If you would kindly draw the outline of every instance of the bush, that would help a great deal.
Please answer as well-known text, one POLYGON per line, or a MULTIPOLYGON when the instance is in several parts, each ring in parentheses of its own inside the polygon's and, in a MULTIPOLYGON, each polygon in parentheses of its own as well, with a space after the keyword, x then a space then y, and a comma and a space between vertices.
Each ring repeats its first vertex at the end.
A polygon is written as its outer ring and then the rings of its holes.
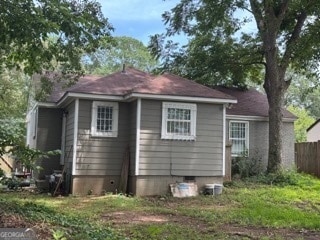
POLYGON ((0 168, 0 179, 5 176, 5 175, 4 171, 0 168))
POLYGON ((276 173, 269 173, 261 174, 251 178, 250 181, 252 181, 269 185, 285 186, 290 185, 298 185, 300 176, 301 176, 297 171, 296 169, 292 169, 288 170, 283 169, 276 173))
POLYGON ((233 176, 237 174, 239 175, 241 179, 249 178, 250 177, 260 175, 263 171, 262 162, 262 158, 256 155, 253 157, 248 157, 248 156, 247 152, 242 155, 243 156, 233 158, 232 161, 232 174, 233 176))

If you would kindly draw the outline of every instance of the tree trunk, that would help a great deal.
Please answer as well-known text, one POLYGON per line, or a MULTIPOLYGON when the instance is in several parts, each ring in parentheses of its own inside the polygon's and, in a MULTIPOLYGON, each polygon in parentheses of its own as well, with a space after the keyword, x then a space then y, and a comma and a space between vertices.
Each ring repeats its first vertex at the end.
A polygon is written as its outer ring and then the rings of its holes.
POLYGON ((268 160, 267 173, 275 173, 279 171, 281 167, 282 161, 282 105, 284 97, 284 93, 281 88, 271 87, 267 92, 269 107, 269 143, 268 160))
POLYGON ((281 169, 282 161, 282 111, 283 104, 286 87, 286 83, 284 79, 285 70, 280 68, 275 60, 271 61, 270 62, 267 55, 267 65, 265 79, 264 87, 267 95, 269 107, 269 143, 268 160, 267 173, 276 173, 281 169))
POLYGON ((266 62, 266 68, 264 86, 267 95, 269 106, 269 143, 268 160, 267 173, 276 173, 281 169, 282 161, 282 109, 286 84, 284 79, 285 75, 286 67, 281 67, 278 57, 278 49, 276 40, 278 31, 280 26, 277 18, 272 7, 268 6, 266 10, 266 15, 263 27, 264 27, 262 34, 265 58, 266 62))

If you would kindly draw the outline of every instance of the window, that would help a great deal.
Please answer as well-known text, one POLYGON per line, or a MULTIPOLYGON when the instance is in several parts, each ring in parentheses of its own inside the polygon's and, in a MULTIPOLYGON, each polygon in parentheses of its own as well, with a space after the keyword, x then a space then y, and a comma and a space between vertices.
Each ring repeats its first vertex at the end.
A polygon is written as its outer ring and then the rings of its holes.
POLYGON ((110 102, 102 102, 94 101, 93 103, 92 110, 91 136, 112 137, 117 137, 118 131, 118 114, 119 110, 118 103, 110 102))
POLYGON ((236 121, 230 121, 229 134, 229 138, 232 142, 232 146, 231 150, 232 156, 240 156, 244 154, 248 151, 249 145, 249 124, 248 122, 236 121))
POLYGON ((197 108, 196 104, 177 103, 163 102, 162 123, 162 129, 161 138, 164 139, 189 140, 195 140, 196 134, 196 114, 197 108))

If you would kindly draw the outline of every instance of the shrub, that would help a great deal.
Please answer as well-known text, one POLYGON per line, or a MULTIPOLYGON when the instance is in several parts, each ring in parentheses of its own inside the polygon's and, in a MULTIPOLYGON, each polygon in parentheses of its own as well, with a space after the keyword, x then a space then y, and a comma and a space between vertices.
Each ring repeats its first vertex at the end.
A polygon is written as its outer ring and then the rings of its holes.
POLYGON ((264 184, 271 185, 283 186, 292 185, 298 185, 299 181, 299 179, 301 176, 297 171, 296 169, 281 169, 279 172, 275 173, 266 173, 255 176, 250 179, 250 181, 252 181, 264 184))
POLYGON ((0 170, 0 179, 5 176, 5 174, 3 170, 1 168, 0 170))
POLYGON ((263 172, 262 162, 262 158, 260 157, 256 154, 252 157, 248 157, 248 153, 246 151, 242 156, 233 158, 232 161, 232 174, 233 176, 237 174, 239 174, 240 178, 243 179, 259 175, 263 172))

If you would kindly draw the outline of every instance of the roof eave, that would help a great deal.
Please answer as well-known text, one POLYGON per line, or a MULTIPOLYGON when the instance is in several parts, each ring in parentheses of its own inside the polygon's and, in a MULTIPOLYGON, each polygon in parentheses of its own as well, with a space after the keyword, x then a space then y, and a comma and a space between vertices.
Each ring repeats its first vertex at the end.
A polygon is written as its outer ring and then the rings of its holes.
POLYGON ((43 107, 50 108, 54 108, 58 107, 56 103, 52 102, 37 102, 35 106, 36 107, 43 107))
POLYGON ((238 101, 234 99, 212 98, 204 97, 188 96, 168 95, 152 94, 136 93, 132 93, 125 95, 111 95, 99 94, 83 93, 67 92, 55 103, 37 103, 42 106, 53 107, 59 107, 64 106, 68 103, 70 98, 93 99, 97 100, 101 100, 124 101, 129 101, 138 98, 146 99, 163 100, 175 100, 180 101, 197 102, 207 103, 230 104, 234 104, 238 101))
POLYGON ((107 100, 122 101, 124 100, 123 96, 115 95, 94 94, 88 93, 80 93, 70 92, 66 92, 61 99, 57 102, 57 106, 63 106, 65 102, 67 102, 68 99, 73 98, 89 99, 102 100, 107 100))
MULTIPOLYGON (((258 116, 250 115, 252 116, 242 115, 236 115, 226 114, 226 118, 229 119, 241 120, 254 121, 269 121, 269 117, 267 116, 258 116)), ((284 121, 282 122, 293 122, 297 119, 295 118, 291 118, 285 117, 281 119, 284 121)))
POLYGON ((172 100, 194 102, 211 103, 228 104, 232 104, 237 103, 237 99, 231 99, 213 98, 205 97, 189 96, 169 95, 154 94, 138 93, 131 93, 127 95, 126 94, 125 99, 138 98, 146 99, 163 100, 172 100))
POLYGON ((308 127, 306 131, 308 132, 309 131, 316 125, 320 122, 320 119, 316 120, 309 128, 308 127))

